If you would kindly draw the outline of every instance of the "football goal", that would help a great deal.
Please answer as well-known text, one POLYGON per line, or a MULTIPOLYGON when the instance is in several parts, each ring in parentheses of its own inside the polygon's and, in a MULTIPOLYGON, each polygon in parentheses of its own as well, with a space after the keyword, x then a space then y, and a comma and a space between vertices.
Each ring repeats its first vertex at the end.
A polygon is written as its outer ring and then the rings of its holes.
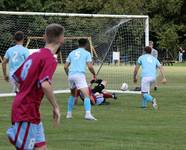
MULTIPOLYGON (((53 82, 56 93, 63 93, 69 91, 67 78, 63 69, 63 65, 69 53, 78 47, 78 39, 83 38, 88 39, 90 44, 89 51, 91 52, 95 69, 97 73, 97 77, 107 81, 108 83, 107 89, 113 91, 123 93, 120 89, 123 82, 128 83, 130 89, 136 86, 132 81, 133 70, 136 60, 143 52, 144 47, 149 44, 149 20, 148 16, 140 15, 118 15, 96 14, 84 14, 62 13, 53 13, 31 12, 14 12, 0 11, 0 49, 0 63, 7 49, 15 44, 13 40, 13 36, 15 32, 20 30, 25 33, 26 37, 24 45, 29 49, 32 54, 40 48, 44 46, 43 34, 46 26, 51 23, 57 23, 63 25, 65 29, 65 43, 60 49, 60 53, 56 56, 58 60, 59 64, 55 73, 53 82)), ((5 82, 1 75, 0 80, 0 93, 2 95, 11 91, 9 84, 5 82)), ((90 81, 92 77, 87 70, 87 81, 90 81)), ((136 93, 129 91, 125 91, 125 93, 136 93)))

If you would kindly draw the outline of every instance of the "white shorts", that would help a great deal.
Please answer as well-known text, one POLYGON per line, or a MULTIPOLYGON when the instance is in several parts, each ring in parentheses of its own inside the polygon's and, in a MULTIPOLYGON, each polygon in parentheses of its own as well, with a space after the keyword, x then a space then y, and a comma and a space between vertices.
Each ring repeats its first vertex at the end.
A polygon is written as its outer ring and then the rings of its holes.
POLYGON ((99 105, 103 103, 104 101, 104 99, 103 94, 99 94, 101 95, 96 96, 96 105, 99 105))
POLYGON ((151 85, 155 82, 156 79, 152 77, 143 77, 141 80, 141 92, 144 93, 149 93, 150 95, 150 89, 151 85))
POLYGON ((16 80, 15 82, 14 78, 11 77, 9 80, 10 84, 12 88, 12 92, 14 92, 18 91, 17 85, 16 84, 16 80))
POLYGON ((88 85, 86 81, 86 78, 84 74, 73 74, 75 75, 71 75, 68 77, 70 89, 74 89, 75 88, 80 89, 89 87, 88 86, 88 85))

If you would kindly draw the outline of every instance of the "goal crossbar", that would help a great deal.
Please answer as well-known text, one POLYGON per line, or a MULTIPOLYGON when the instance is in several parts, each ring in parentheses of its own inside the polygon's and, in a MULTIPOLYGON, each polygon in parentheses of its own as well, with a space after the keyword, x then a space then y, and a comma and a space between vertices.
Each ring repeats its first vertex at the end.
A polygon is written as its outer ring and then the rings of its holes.
POLYGON ((39 12, 23 12, 7 11, 0 11, 0 14, 11 15, 31 15, 46 16, 62 16, 66 17, 64 16, 69 17, 92 17, 107 18, 128 18, 126 19, 131 18, 148 18, 148 16, 146 15, 121 15, 105 14, 86 14, 70 13, 55 13, 39 12))

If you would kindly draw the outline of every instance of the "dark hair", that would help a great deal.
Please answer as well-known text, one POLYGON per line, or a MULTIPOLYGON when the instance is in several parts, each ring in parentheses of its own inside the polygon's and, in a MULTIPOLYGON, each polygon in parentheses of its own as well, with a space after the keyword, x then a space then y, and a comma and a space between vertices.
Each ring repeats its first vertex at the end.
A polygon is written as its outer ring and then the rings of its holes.
POLYGON ((144 50, 147 54, 151 54, 152 48, 150 46, 146 46, 144 49, 144 50))
POLYGON ((87 46, 89 42, 88 39, 82 38, 78 40, 79 47, 83 47, 87 46))
POLYGON ((23 32, 21 31, 17 31, 14 36, 14 40, 17 42, 19 42, 23 40, 24 40, 25 37, 23 32))
POLYGON ((63 26, 59 24, 53 24, 55 23, 51 24, 46 27, 45 32, 47 43, 54 43, 58 42, 56 41, 58 37, 59 38, 63 33, 64 35, 64 27, 63 26))

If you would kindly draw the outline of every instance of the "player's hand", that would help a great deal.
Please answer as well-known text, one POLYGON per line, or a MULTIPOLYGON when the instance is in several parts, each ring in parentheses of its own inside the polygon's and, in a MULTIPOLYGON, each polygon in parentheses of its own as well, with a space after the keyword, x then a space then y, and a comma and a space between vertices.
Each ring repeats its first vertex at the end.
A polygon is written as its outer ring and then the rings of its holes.
POLYGON ((93 80, 96 80, 96 75, 93 75, 93 80))
POLYGON ((96 83, 94 82, 97 80, 93 79, 90 81, 90 84, 96 83))
POLYGON ((91 84, 95 83, 96 79, 96 75, 93 75, 93 78, 90 82, 91 84))
POLYGON ((5 81, 9 82, 9 78, 8 75, 5 75, 4 78, 5 81))
POLYGON ((167 82, 166 78, 163 78, 161 81, 161 83, 166 84, 167 82))
POLYGON ((59 107, 57 105, 57 107, 53 109, 53 117, 54 123, 54 127, 58 127, 60 123, 60 118, 61 116, 59 107))

